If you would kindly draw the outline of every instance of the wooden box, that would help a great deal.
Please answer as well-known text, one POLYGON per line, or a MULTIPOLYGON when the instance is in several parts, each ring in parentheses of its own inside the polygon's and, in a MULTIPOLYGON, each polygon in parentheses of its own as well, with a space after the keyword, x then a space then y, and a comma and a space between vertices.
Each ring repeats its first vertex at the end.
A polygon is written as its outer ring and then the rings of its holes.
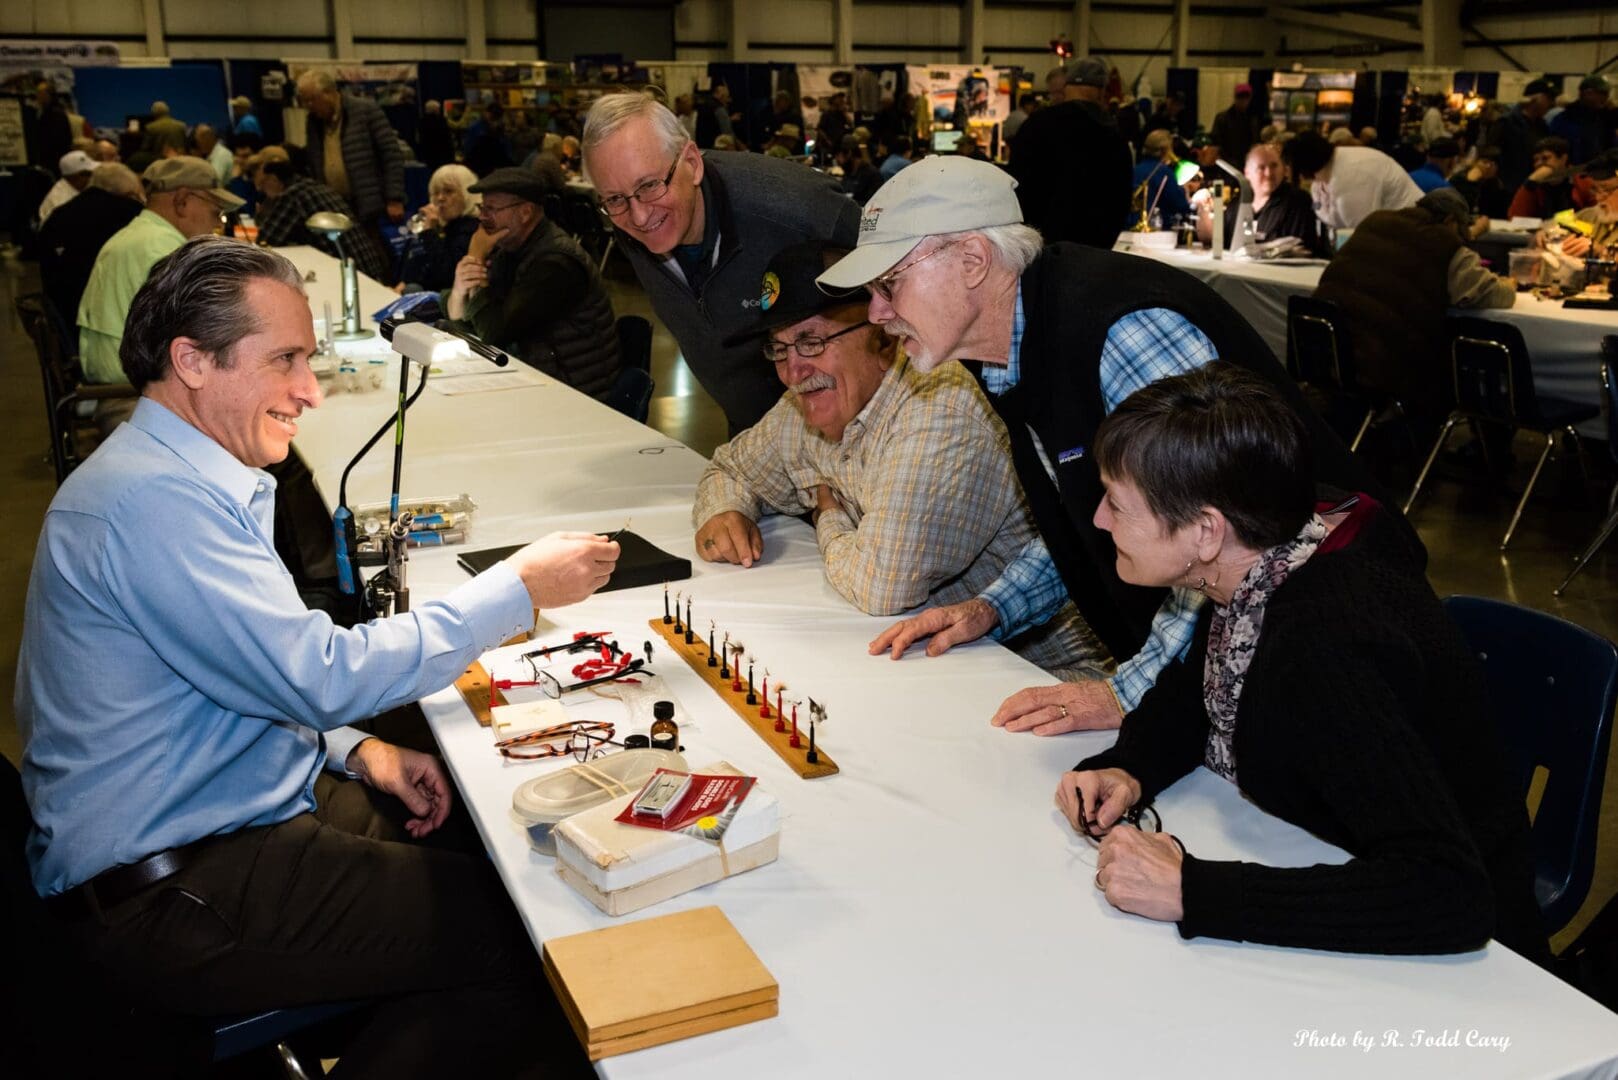
POLYGON ((775 1016, 778 1012, 779 985, 719 908, 711 906, 546 941, 542 951, 543 970, 589 1058, 595 1060, 775 1016))

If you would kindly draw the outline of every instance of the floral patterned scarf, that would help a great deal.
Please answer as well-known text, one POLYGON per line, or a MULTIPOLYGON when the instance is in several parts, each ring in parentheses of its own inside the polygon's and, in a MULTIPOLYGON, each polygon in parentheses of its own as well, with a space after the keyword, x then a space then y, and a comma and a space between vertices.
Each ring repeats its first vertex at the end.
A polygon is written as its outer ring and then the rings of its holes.
POLYGON ((1295 569, 1304 564, 1314 553, 1328 532, 1321 516, 1313 513, 1296 538, 1264 551, 1235 590, 1227 607, 1216 607, 1212 617, 1204 668, 1204 701, 1210 724, 1204 759, 1209 769, 1233 783, 1237 782, 1234 743, 1236 715, 1247 672, 1262 630, 1267 601, 1295 569))

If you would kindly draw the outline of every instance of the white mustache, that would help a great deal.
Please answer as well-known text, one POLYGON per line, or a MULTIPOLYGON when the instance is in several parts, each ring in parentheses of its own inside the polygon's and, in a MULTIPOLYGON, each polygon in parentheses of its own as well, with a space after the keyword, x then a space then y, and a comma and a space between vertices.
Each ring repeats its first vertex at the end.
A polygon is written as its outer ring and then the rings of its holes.
POLYGON ((900 319, 894 318, 883 324, 882 328, 885 334, 898 338, 911 337, 917 336, 913 328, 900 319))
POLYGON ((805 380, 790 387, 793 392, 800 396, 820 390, 834 387, 836 383, 832 377, 822 372, 817 372, 805 380))

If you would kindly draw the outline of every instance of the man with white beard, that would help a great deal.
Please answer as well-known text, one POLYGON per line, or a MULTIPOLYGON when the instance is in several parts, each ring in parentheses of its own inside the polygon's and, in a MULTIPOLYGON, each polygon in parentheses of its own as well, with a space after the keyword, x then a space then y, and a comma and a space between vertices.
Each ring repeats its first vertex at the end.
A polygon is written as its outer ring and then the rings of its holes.
MULTIPOLYGON (((706 560, 750 567, 764 558, 764 537, 757 523, 767 514, 811 516, 829 585, 861 611, 889 616, 924 603, 968 601, 995 580, 1037 535, 1013 470, 1005 429, 969 374, 955 364, 924 374, 897 353, 896 341, 869 323, 863 292, 826 294, 814 281, 843 250, 815 241, 788 247, 770 261, 762 280, 755 324, 724 342, 728 349, 748 340, 760 345, 759 365, 771 365, 787 391, 758 423, 717 449, 699 484, 693 513, 698 553, 706 560)), ((1111 670, 1104 652, 1078 619, 1072 604, 1062 603, 1006 643, 1024 657, 1063 678, 1096 678, 1111 670)))

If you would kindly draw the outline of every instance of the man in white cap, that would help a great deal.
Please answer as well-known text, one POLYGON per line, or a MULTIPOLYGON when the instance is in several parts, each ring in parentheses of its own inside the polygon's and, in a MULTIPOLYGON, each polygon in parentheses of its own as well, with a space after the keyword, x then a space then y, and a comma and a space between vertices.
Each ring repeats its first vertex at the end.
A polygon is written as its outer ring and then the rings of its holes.
POLYGON ((999 640, 1047 621, 1069 597, 1120 664, 1113 677, 1024 690, 1004 702, 992 723, 1046 735, 1084 728, 1116 727, 1154 682, 1159 671, 1188 647, 1202 596, 1188 586, 1165 592, 1126 585, 1118 576, 1112 538, 1091 521, 1104 489, 1089 449, 1099 422, 1129 394, 1161 378, 1223 359, 1266 376, 1302 416, 1312 432, 1319 479, 1336 487, 1376 494, 1376 485, 1313 412, 1255 332, 1230 305, 1197 279, 1153 260, 1061 242, 1042 248, 1039 233, 1023 224, 1012 178, 990 165, 952 156, 921 161, 882 186, 864 209, 857 248, 817 279, 827 290, 866 286, 871 295, 868 318, 902 340, 911 364, 922 373, 954 359, 979 362, 982 382, 1011 437, 1014 463, 1040 532, 997 580, 971 600, 931 609, 887 629, 870 647, 898 658, 911 643, 930 635, 929 656, 988 633, 999 640))
POLYGON ((74 198, 88 186, 96 165, 95 161, 83 150, 75 150, 61 156, 59 163, 60 177, 47 192, 39 207, 38 216, 41 226, 54 211, 74 198))

